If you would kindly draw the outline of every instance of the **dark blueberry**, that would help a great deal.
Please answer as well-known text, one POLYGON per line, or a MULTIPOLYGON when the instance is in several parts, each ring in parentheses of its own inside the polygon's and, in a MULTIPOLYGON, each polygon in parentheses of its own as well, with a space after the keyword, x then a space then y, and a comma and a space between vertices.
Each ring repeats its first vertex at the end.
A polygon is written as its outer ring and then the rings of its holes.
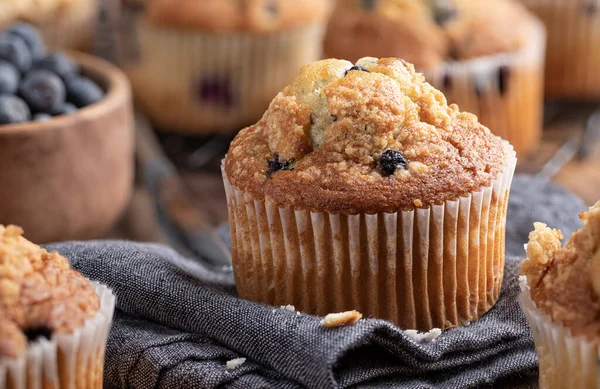
POLYGON ((40 338, 44 338, 50 340, 54 331, 48 326, 44 325, 28 328, 23 331, 25 336, 27 337, 28 341, 33 342, 40 338))
POLYGON ((60 53, 50 53, 40 59, 33 64, 33 68, 47 70, 54 73, 59 76, 64 80, 70 79, 79 74, 80 70, 77 64, 68 57, 60 53))
POLYGON ((55 74, 46 70, 35 70, 28 73, 21 84, 19 91, 21 96, 28 104, 31 109, 36 112, 50 113, 57 111, 65 103, 66 97, 66 93, 65 86, 61 79, 55 74))
POLYGON ((10 95, 4 95, 0 97, 0 124, 4 124, 23 123, 29 121, 31 117, 30 109, 24 101, 18 97, 10 95))
POLYGON ((93 81, 85 77, 75 77, 66 81, 67 97, 68 101, 80 108, 96 103, 103 99, 104 93, 102 89, 93 81))
POLYGON ((24 39, 12 34, 2 34, 0 37, 0 59, 7 61, 13 64, 20 72, 25 73, 32 67, 32 55, 24 39))
POLYGON ((10 63, 4 60, 0 60, 0 94, 13 94, 17 91, 20 78, 20 74, 16 67, 10 63))
POLYGON ((395 170, 399 167, 405 169, 408 163, 406 159, 400 151, 394 150, 386 150, 381 156, 379 162, 379 166, 384 174, 388 176, 394 174, 395 170))
POLYGON ((46 113, 37 113, 33 115, 32 120, 35 121, 41 121, 39 122, 47 121, 53 118, 52 117, 52 116, 46 113))
POLYGON ((200 100, 205 103, 212 104, 229 108, 234 105, 232 87, 229 79, 221 77, 214 78, 210 77, 203 80, 199 83, 199 88, 198 92, 200 100))
POLYGON ((361 0, 361 4, 362 8, 368 11, 373 11, 377 6, 378 0, 361 0))
POLYGON ((345 76, 351 71, 360 71, 369 72, 369 71, 359 66, 352 66, 351 68, 345 71, 344 76, 345 76))
POLYGON ((273 0, 272 0, 268 2, 267 3, 265 7, 265 8, 268 13, 273 16, 277 15, 279 12, 279 6, 277 2, 273 0))
POLYGON ((56 111, 52 112, 53 116, 67 115, 72 114, 78 110, 78 109, 74 104, 67 102, 66 102, 56 111))
POLYGON ((6 33, 15 35, 23 39, 27 45, 32 55, 34 61, 39 59, 44 56, 45 52, 45 46, 42 38, 37 29, 30 24, 24 22, 20 22, 14 24, 7 29, 6 33))
POLYGON ((457 17, 457 12, 455 8, 451 6, 445 5, 438 5, 434 7, 433 12, 435 21, 439 26, 443 26, 457 17))
POLYGON ((293 162, 288 161, 280 160, 278 154, 274 154, 271 160, 267 161, 268 171, 267 169, 266 175, 269 177, 273 174, 278 171, 285 170, 293 170, 292 163, 293 162))
POLYGON ((331 120, 332 122, 336 122, 338 120, 338 116, 336 115, 331 115, 331 120))
POLYGON ((510 70, 508 66, 504 65, 499 67, 498 72, 498 90, 501 96, 503 96, 507 91, 509 82, 510 74, 510 70))
POLYGON ((447 90, 451 88, 452 84, 452 77, 449 73, 445 73, 442 79, 442 81, 443 89, 447 90))

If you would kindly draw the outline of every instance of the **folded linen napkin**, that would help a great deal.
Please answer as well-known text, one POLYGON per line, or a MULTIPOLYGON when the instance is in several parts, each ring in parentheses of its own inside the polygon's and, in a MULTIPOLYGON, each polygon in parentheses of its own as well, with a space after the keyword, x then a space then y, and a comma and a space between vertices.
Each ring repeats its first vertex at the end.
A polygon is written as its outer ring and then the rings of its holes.
POLYGON ((321 326, 320 318, 236 298, 230 275, 215 273, 161 245, 113 241, 71 242, 48 245, 69 258, 73 266, 88 277, 109 285, 116 292, 118 309, 107 347, 105 388, 362 388, 477 388, 486 386, 529 387, 536 384, 537 361, 529 329, 517 302, 518 288, 518 263, 524 254, 523 246, 534 221, 543 221, 560 228, 567 235, 579 227, 577 213, 585 209, 581 200, 554 185, 524 176, 516 176, 509 206, 507 233, 507 261, 502 295, 496 306, 479 320, 467 327, 448 330, 433 341, 418 341, 388 322, 372 319, 362 320, 350 326, 327 329, 321 326), (226 362, 237 358, 246 358, 246 362, 234 369, 227 369, 226 362))

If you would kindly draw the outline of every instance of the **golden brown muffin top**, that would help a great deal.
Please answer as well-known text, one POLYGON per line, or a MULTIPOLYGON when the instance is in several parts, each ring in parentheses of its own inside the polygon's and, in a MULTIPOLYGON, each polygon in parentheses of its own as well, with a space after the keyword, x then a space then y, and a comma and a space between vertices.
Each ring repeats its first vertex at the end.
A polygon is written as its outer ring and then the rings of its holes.
POLYGON ((487 185, 502 172, 507 164, 507 151, 502 141, 477 121, 476 115, 460 112, 456 105, 448 106, 443 94, 424 81, 423 75, 415 72, 413 65, 399 59, 362 58, 354 66, 348 61, 329 59, 304 65, 295 81, 276 96, 261 120, 256 124, 241 131, 231 144, 226 160, 226 172, 232 185, 259 198, 267 198, 279 204, 319 211, 344 214, 390 212, 435 204, 464 195, 487 185))
POLYGON ((580 217, 584 223, 583 227, 572 235, 568 242, 563 247, 561 243, 563 236, 559 230, 550 229, 544 223, 536 223, 534 231, 530 234, 527 249, 527 258, 521 265, 522 274, 526 275, 532 298, 538 308, 550 315, 553 321, 569 327, 575 334, 600 335, 600 200, 587 212, 582 213, 580 217))
POLYGON ((226 32, 247 31, 257 33, 265 33, 292 28, 296 26, 308 24, 313 22, 327 20, 332 7, 332 0, 192 0, 148 0, 147 13, 149 20, 157 24, 206 30, 217 32, 226 32))
POLYGON ((325 45, 326 55, 332 57, 356 59, 366 55, 375 56, 385 56, 394 55, 413 63, 419 70, 432 68, 447 60, 463 60, 500 53, 517 51, 525 45, 528 39, 531 16, 523 5, 511 0, 339 0, 337 7, 330 21, 325 45))
POLYGON ((23 230, 15 226, 0 226, 0 357, 17 357, 25 351, 28 340, 34 340, 39 337, 49 337, 54 333, 70 333, 84 324, 87 319, 93 317, 99 309, 99 298, 90 283, 80 274, 70 268, 67 260, 56 252, 50 253, 22 237, 23 230))

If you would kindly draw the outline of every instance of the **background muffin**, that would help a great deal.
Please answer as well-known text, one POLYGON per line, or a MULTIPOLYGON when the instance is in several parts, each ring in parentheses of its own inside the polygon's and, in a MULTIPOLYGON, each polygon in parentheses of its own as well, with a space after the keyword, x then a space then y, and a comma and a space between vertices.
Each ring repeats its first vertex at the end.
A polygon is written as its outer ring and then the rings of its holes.
POLYGON ((176 3, 166 0, 149 0, 134 32, 130 30, 128 40, 136 49, 127 48, 124 65, 133 83, 137 100, 144 111, 159 128, 190 133, 207 133, 223 131, 237 131, 243 126, 258 120, 276 93, 291 80, 303 64, 317 59, 321 56, 324 24, 330 12, 330 2, 318 0, 285 1, 279 0, 249 0, 235 1, 207 0, 200 2, 193 0, 183 0, 176 3))
POLYGON ((588 211, 579 215, 585 224, 580 230, 574 233, 564 247, 560 244, 563 237, 560 231, 551 229, 542 223, 536 223, 527 246, 527 258, 522 264, 523 279, 521 300, 533 332, 540 365, 540 388, 595 388, 600 378, 600 369, 597 363, 597 357, 600 350, 600 301, 600 201, 588 211))
POLYGON ((83 276, 69 268, 67 260, 56 252, 50 253, 20 236, 24 232, 17 226, 0 227, 0 387, 8 389, 30 387, 70 387, 101 388, 104 359, 104 347, 114 308, 114 296, 106 287, 88 282, 83 276))
POLYGON ((520 0, 545 23, 548 33, 545 88, 546 96, 558 98, 583 99, 600 99, 600 74, 597 70, 597 65, 600 58, 600 3, 596 0, 520 0))
POLYGON ((497 300, 502 277, 506 202, 515 162, 513 150, 476 121, 477 117, 447 105, 443 94, 428 85, 409 63, 396 59, 363 58, 355 64, 339 60, 325 60, 304 66, 297 79, 276 96, 260 122, 238 133, 225 159, 224 172, 232 236, 234 269, 238 291, 242 297, 276 305, 294 304, 299 309, 318 315, 355 309, 367 315, 391 320, 404 328, 431 329, 465 324, 487 311, 497 300), (468 239, 469 234, 481 239, 468 239))
POLYGON ((445 94, 449 102, 458 104, 463 110, 476 114, 484 125, 513 144, 518 152, 529 152, 538 144, 541 130, 544 40, 543 27, 520 5, 511 0, 433 0, 429 1, 411 0, 340 0, 329 25, 325 45, 325 52, 328 57, 356 59, 366 55, 379 56, 397 56, 415 64, 418 71, 424 72, 426 79, 445 94))

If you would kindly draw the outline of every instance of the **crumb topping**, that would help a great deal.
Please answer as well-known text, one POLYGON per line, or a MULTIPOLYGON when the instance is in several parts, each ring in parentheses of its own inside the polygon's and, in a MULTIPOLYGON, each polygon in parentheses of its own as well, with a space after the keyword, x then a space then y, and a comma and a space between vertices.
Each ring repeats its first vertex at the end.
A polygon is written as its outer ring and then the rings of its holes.
POLYGON ((330 14, 332 6, 332 0, 189 0, 150 0, 147 5, 147 14, 150 21, 157 24, 183 28, 191 28, 223 33, 246 31, 254 33, 268 33, 326 20, 330 14))
POLYGON ((353 64, 343 60, 329 59, 305 65, 295 81, 276 96, 261 120, 256 124, 241 131, 233 141, 228 153, 225 166, 230 182, 239 189, 247 191, 259 198, 267 198, 281 204, 323 211, 346 213, 395 211, 434 204, 453 199, 489 184, 502 172, 507 163, 507 151, 501 140, 478 122, 476 116, 461 112, 456 105, 448 105, 443 94, 427 83, 411 64, 396 58, 377 59, 367 57, 353 64))
POLYGON ((600 335, 600 200, 587 212, 582 213, 580 217, 584 224, 582 228, 573 234, 564 246, 560 243, 563 236, 560 231, 552 229, 541 223, 536 223, 534 231, 530 234, 527 249, 527 258, 521 265, 522 273, 526 276, 531 292, 531 296, 537 306, 551 316, 553 321, 561 323, 572 329, 576 334, 600 335))
POLYGON ((99 308, 99 298, 90 283, 77 272, 70 269, 68 261, 56 252, 50 253, 22 237, 23 231, 20 227, 12 226, 0 226, 0 357, 16 357, 24 352, 28 340, 33 341, 39 337, 51 338, 52 333, 69 333, 82 326, 87 319, 93 317, 99 308))
POLYGON ((412 63, 420 69, 432 68, 447 60, 462 60, 508 52, 515 52, 523 47, 528 38, 528 21, 534 19, 522 4, 511 0, 376 0, 372 1, 354 0, 340 0, 329 23, 328 32, 325 43, 327 56, 349 58, 354 60, 364 55, 393 55, 401 57, 412 63), (396 39, 385 39, 391 35, 396 39))

